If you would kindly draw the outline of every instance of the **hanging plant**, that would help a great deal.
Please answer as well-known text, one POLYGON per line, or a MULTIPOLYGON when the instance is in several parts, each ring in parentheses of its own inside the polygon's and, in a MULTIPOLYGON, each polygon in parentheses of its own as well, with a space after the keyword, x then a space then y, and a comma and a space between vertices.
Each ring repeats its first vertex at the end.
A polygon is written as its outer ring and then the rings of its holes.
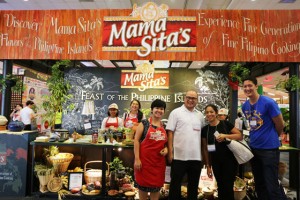
POLYGON ((43 101, 42 105, 43 109, 47 112, 42 116, 43 118, 43 122, 48 121, 51 126, 54 127, 55 123, 55 119, 56 113, 61 112, 62 112, 63 108, 63 104, 67 102, 67 100, 73 97, 73 95, 68 93, 71 87, 70 83, 64 79, 64 74, 61 68, 70 66, 71 62, 70 60, 63 60, 61 61, 57 61, 51 68, 51 77, 47 80, 47 84, 50 95, 47 95, 43 96, 43 101))
POLYGON ((288 91, 296 91, 300 89, 300 80, 296 75, 292 75, 291 77, 284 80, 281 80, 277 83, 276 88, 277 90, 284 89, 288 91))
POLYGON ((12 91, 17 92, 23 92, 24 90, 23 86, 23 82, 21 78, 18 76, 12 74, 8 74, 4 77, 3 75, 0 79, 0 84, 2 87, 0 89, 1 93, 3 88, 5 89, 6 87, 10 86, 12 91))
POLYGON ((250 74, 250 70, 246 67, 242 66, 244 65, 240 63, 234 63, 230 65, 229 76, 229 84, 233 89, 237 89, 240 84, 241 87, 244 78, 245 78, 250 74))

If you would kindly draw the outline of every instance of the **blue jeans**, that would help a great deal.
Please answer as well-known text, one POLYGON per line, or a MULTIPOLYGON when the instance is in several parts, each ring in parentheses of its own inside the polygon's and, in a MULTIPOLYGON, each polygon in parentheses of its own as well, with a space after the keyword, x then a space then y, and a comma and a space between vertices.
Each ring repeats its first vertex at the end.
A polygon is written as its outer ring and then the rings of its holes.
POLYGON ((252 149, 253 155, 254 153, 254 158, 251 160, 252 170, 254 177, 255 185, 255 189, 259 200, 286 200, 287 198, 284 192, 282 187, 278 181, 278 167, 279 163, 280 153, 278 149, 267 150, 257 149, 252 149))

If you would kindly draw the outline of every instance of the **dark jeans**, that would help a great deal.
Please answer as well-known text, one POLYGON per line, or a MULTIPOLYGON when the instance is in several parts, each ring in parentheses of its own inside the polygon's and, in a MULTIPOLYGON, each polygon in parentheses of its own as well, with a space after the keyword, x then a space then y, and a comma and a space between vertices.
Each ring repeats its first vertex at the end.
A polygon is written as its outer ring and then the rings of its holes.
POLYGON ((254 156, 251 160, 252 170, 254 176, 255 184, 255 189, 259 199, 262 200, 286 200, 287 198, 284 192, 282 187, 278 181, 278 169, 280 154, 279 150, 277 149, 270 150, 252 149, 254 156))
POLYGON ((169 195, 169 200, 180 200, 181 198, 181 185, 184 175, 187 174, 188 185, 187 186, 188 194, 187 199, 190 200, 195 200, 197 199, 198 191, 198 186, 200 175, 202 165, 201 161, 196 161, 192 160, 188 161, 173 160, 171 166, 171 179, 169 195))

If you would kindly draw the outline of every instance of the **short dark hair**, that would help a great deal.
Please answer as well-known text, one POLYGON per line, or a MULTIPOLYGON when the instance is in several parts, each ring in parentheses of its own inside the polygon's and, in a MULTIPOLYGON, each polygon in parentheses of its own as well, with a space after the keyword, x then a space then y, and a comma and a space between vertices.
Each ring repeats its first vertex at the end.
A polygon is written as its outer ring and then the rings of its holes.
POLYGON ((35 104, 34 103, 33 101, 29 100, 26 102, 26 106, 31 105, 35 104))
POLYGON ((166 107, 166 103, 163 101, 159 99, 154 100, 151 104, 151 111, 154 107, 163 108, 164 108, 165 111, 166 107))
POLYGON ((18 105, 21 107, 23 108, 23 104, 20 103, 18 104, 17 103, 15 107, 18 105))
POLYGON ((257 81, 256 77, 252 76, 248 76, 244 78, 243 79, 243 84, 245 80, 246 81, 250 81, 253 82, 254 85, 257 85, 257 81))

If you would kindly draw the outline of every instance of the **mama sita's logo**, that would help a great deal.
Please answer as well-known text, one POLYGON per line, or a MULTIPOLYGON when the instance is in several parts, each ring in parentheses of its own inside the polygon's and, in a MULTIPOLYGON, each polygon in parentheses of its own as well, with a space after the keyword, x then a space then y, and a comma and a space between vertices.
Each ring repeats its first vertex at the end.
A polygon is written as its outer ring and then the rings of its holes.
POLYGON ((147 56, 152 52, 158 51, 189 52, 196 52, 196 17, 191 16, 168 16, 168 5, 163 4, 158 7, 155 3, 149 2, 141 7, 133 6, 133 11, 129 17, 118 16, 109 17, 111 16, 104 17, 103 42, 103 51, 135 51, 141 57, 147 56))

